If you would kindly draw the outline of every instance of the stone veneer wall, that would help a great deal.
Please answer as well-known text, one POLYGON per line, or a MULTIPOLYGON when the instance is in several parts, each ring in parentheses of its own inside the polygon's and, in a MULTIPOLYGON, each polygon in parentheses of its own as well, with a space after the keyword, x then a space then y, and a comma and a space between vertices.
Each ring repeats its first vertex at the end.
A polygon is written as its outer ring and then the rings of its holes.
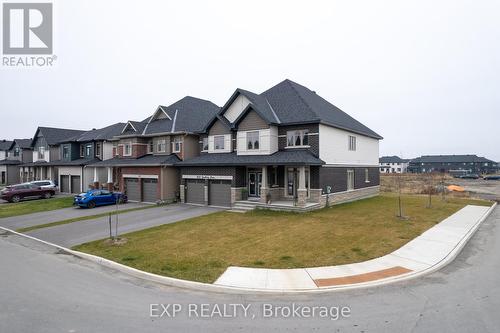
POLYGON ((334 205, 348 202, 377 196, 379 193, 379 186, 372 186, 374 187, 369 187, 348 191, 332 193, 328 195, 321 195, 320 203, 323 208, 326 204, 327 198, 329 195, 329 205, 334 205))

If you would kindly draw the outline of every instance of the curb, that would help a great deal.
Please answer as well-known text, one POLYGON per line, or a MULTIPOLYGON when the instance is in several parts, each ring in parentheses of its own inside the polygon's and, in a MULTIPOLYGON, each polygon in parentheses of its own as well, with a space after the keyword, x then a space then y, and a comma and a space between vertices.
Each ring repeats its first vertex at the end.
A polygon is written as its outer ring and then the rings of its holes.
POLYGON ((102 266, 110 268, 138 278, 168 286, 199 291, 238 294, 299 294, 322 293, 328 293, 332 292, 366 288, 385 285, 408 280, 423 276, 434 272, 442 268, 450 263, 454 260, 477 230, 481 224, 491 213, 497 205, 496 201, 483 215, 478 221, 464 236, 447 256, 435 264, 423 270, 377 281, 332 287, 313 289, 299 289, 281 290, 263 289, 232 287, 211 284, 178 279, 159 275, 139 270, 104 258, 69 249, 46 241, 2 227, 0 229, 6 232, 36 241, 57 249, 81 259, 90 261, 102 266))

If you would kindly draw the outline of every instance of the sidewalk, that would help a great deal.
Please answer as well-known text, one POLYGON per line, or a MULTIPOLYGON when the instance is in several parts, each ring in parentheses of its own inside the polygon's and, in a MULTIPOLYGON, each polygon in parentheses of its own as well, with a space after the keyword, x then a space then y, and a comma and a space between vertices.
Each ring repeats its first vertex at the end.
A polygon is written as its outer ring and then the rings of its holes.
POLYGON ((293 291, 331 289, 366 286, 382 284, 396 280, 401 280, 434 271, 453 260, 487 215, 492 207, 475 206, 468 205, 392 253, 382 257, 359 263, 335 266, 293 269, 271 269, 236 267, 230 267, 218 278, 214 284, 220 286, 268 291, 293 291))

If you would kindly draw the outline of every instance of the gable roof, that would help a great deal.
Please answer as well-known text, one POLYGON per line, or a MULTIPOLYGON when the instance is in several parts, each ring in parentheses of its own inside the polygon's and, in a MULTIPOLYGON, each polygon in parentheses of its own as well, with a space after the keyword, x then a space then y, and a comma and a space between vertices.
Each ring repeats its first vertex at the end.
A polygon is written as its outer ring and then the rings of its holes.
POLYGON ((31 149, 32 139, 14 139, 14 144, 16 144, 22 149, 31 149))
POLYGON ((196 133, 202 131, 207 123, 219 112, 220 107, 209 101, 190 96, 186 96, 178 101, 166 107, 162 106, 163 111, 171 117, 169 118, 157 119, 151 118, 143 130, 143 134, 147 135, 163 133, 172 133, 179 132, 196 133))
POLYGON ((482 162, 497 163, 484 157, 480 157, 476 155, 467 154, 465 155, 424 155, 420 157, 411 160, 410 162, 415 163, 465 163, 482 162))
POLYGON ((9 150, 11 147, 13 143, 13 141, 9 141, 4 139, 0 141, 0 150, 9 150))
POLYGON ((111 140, 115 136, 120 135, 126 123, 116 123, 99 129, 95 129, 85 132, 76 139, 77 142, 95 141, 100 140, 111 140))
POLYGON ((409 159, 403 159, 398 156, 394 155, 392 156, 383 156, 379 158, 379 163, 405 163, 409 161, 409 159))
POLYGON ((141 121, 141 122, 137 121, 133 121, 129 120, 122 129, 119 135, 138 135, 142 134, 143 131, 147 124, 146 120, 141 121))
MULTIPOLYGON (((86 131, 79 130, 67 129, 60 128, 42 127, 38 127, 36 132, 34 138, 36 138, 38 133, 41 132, 46 141, 50 145, 56 145, 63 142, 74 140, 86 131)), ((31 146, 33 146, 37 140, 33 138, 31 146)))

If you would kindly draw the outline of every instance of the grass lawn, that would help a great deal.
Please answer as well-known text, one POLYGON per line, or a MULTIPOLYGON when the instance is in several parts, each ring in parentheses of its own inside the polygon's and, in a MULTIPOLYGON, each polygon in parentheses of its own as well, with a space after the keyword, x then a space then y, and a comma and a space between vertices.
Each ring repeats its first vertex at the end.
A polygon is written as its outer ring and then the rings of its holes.
POLYGON ((398 199, 393 195, 385 195, 302 214, 257 210, 243 214, 228 212, 221 212, 123 235, 128 241, 122 245, 112 245, 102 240, 80 245, 74 249, 100 256, 149 272, 177 278, 212 283, 229 266, 263 267, 270 268, 292 268, 334 265, 358 262, 382 256, 393 251, 468 204, 490 205, 490 202, 456 198, 450 198, 446 203, 434 196, 432 208, 426 208, 427 196, 405 196, 403 202, 405 215, 409 217, 409 221, 402 221, 395 217, 398 199))
POLYGON ((69 197, 62 197, 56 198, 35 200, 25 201, 17 203, 4 203, 0 204, 0 218, 10 217, 15 216, 28 214, 59 209, 64 208, 71 207, 73 203, 73 197, 71 196, 69 197))

